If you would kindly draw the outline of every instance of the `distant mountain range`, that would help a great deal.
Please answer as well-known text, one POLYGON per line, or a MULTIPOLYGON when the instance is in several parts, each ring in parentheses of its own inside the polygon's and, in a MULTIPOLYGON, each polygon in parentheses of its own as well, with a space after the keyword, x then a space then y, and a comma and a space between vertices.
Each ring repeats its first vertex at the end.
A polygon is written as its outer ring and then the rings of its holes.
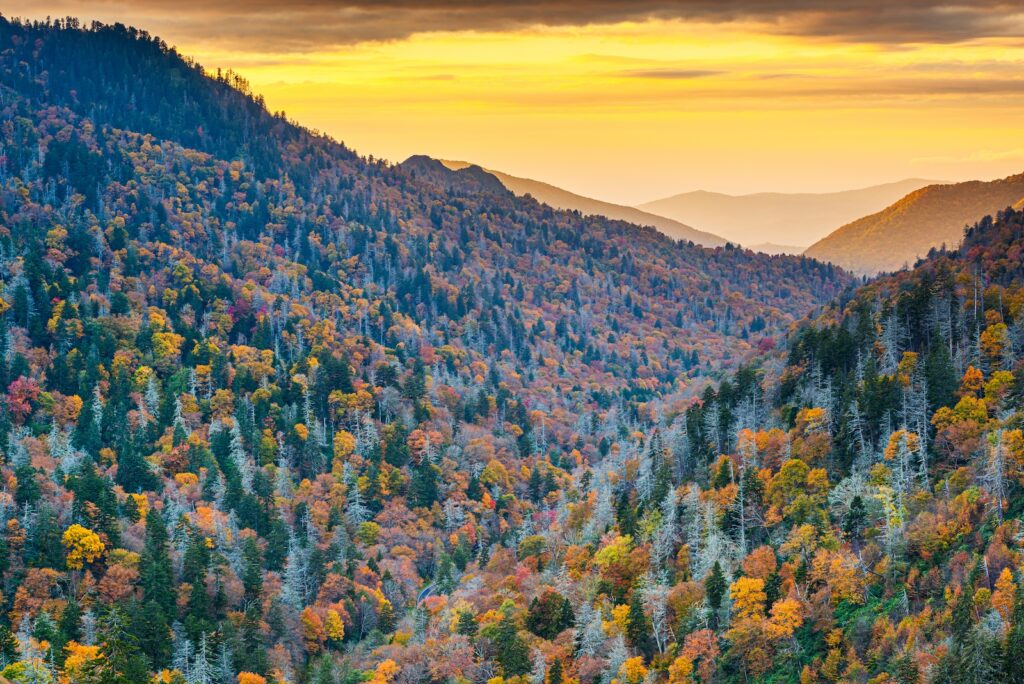
POLYGON ((700 190, 681 194, 639 205, 639 209, 687 223, 747 246, 769 243, 804 247, 824 237, 837 227, 878 211, 917 189, 936 182, 922 179, 908 179, 861 189, 827 193, 761 193, 742 195, 731 195, 700 190))
POLYGON ((952 184, 912 179, 835 193, 760 193, 736 196, 705 191, 694 191, 632 207, 586 197, 543 182, 511 175, 462 161, 441 160, 417 154, 399 165, 416 176, 454 193, 469 194, 480 191, 528 196, 552 207, 653 227, 672 238, 689 240, 703 246, 716 247, 732 242, 766 254, 803 254, 864 275, 897 270, 916 261, 934 247, 957 247, 964 227, 1010 206, 1024 209, 1024 174, 990 182, 974 181, 952 184))
POLYGON ((896 270, 913 263, 933 248, 944 244, 951 248, 957 247, 962 239, 964 227, 1010 206, 1024 207, 1024 173, 991 182, 973 181, 951 184, 935 184, 916 190, 884 209, 843 226, 807 249, 805 254, 820 260, 831 262, 857 273, 873 273, 896 270))
POLYGON ((747 246, 750 250, 771 255, 785 254, 794 255, 802 254, 805 248, 801 246, 789 245, 783 245, 770 242, 766 242, 747 246))
MULTIPOLYGON (((487 169, 462 161, 440 160, 441 164, 454 171, 462 171, 466 169, 480 169, 498 179, 503 186, 518 196, 530 195, 540 202, 558 209, 574 210, 586 215, 599 215, 644 226, 651 226, 672 238, 687 240, 706 247, 724 246, 728 240, 715 234, 694 228, 682 222, 636 208, 607 202, 579 195, 546 183, 514 176, 498 171, 487 169)), ((411 158, 402 164, 407 164, 415 158, 411 158)))

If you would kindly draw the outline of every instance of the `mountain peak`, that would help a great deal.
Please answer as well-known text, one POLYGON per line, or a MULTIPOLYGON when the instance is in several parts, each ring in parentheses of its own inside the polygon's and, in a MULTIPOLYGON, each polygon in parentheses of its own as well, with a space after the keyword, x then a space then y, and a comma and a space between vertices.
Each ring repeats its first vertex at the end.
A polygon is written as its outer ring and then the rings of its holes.
MULTIPOLYGON (((724 238, 669 218, 635 208, 616 204, 580 195, 545 182, 515 176, 488 168, 486 172, 492 174, 510 191, 519 196, 529 196, 541 203, 556 209, 577 211, 586 216, 602 216, 611 219, 624 221, 642 226, 650 226, 674 239, 688 241, 706 247, 720 247, 728 243, 724 238)), ((465 161, 443 160, 441 164, 453 171, 479 167, 465 161)))
POLYGON ((505 194, 509 192, 497 177, 477 165, 468 164, 457 169, 452 169, 443 162, 426 155, 413 155, 397 166, 420 180, 432 183, 441 187, 448 191, 463 194, 471 194, 481 192, 496 194, 505 194))
POLYGON ((785 245, 805 246, 824 237, 834 228, 880 210, 912 191, 933 182, 916 178, 864 188, 827 193, 794 193, 764 192, 736 195, 700 190, 680 194, 640 205, 639 209, 695 225, 744 245, 771 243, 785 245))
POLYGON ((993 181, 969 181, 958 183, 934 184, 917 189, 882 210, 844 225, 806 250, 807 255, 861 273, 873 273, 896 270, 913 263, 933 248, 943 245, 954 248, 961 243, 964 228, 985 216, 1018 204, 1024 199, 1024 173, 993 181))

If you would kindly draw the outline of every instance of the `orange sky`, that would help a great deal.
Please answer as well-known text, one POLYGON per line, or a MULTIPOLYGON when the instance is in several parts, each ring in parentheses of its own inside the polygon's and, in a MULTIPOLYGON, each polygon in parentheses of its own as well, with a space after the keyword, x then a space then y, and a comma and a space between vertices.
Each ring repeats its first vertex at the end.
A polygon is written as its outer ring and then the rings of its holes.
POLYGON ((502 15, 444 17, 402 4, 395 23, 372 24, 370 15, 359 15, 361 34, 332 38, 333 29, 316 32, 318 17, 338 8, 315 6, 293 17, 283 8, 264 8, 245 18, 198 3, 178 3, 174 12, 160 3, 0 2, 3 13, 18 16, 73 15, 134 24, 161 36, 208 67, 234 67, 266 98, 269 107, 342 140, 361 153, 398 161, 414 153, 465 160, 612 201, 635 203, 698 188, 737 193, 765 190, 816 191, 856 187, 909 177, 953 180, 996 177, 1024 171, 1024 48, 1021 15, 984 16, 971 35, 949 35, 946 24, 937 24, 936 35, 860 36, 795 20, 806 16, 676 16, 588 18, 581 22, 529 15, 507 25, 502 15), (416 33, 419 21, 423 26, 455 29, 416 33))

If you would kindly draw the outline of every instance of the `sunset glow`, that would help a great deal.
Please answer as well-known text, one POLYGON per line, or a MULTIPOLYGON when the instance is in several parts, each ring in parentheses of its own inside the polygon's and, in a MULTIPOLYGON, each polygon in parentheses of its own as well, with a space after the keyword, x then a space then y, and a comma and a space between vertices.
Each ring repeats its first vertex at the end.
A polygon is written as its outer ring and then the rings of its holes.
MULTIPOLYGON (((754 19, 719 21, 667 19, 487 30, 434 31, 391 40, 359 40, 314 47, 214 36, 161 10, 138 10, 136 23, 162 36, 209 68, 234 68, 265 96, 269 107, 346 142, 362 154, 400 161, 412 154, 467 160, 517 175, 548 181, 581 193, 623 203, 636 203, 697 187, 734 193, 764 190, 825 191, 912 177, 952 180, 999 177, 1024 167, 1024 145, 1006 145, 1019 137, 1024 90, 1024 46, 1017 37, 981 36, 955 42, 891 42, 800 34, 785 25, 754 19)), ((74 12, 73 3, 48 7, 14 3, 7 13, 40 16, 74 12)), ((132 11, 120 6, 115 13, 121 20, 132 11)))

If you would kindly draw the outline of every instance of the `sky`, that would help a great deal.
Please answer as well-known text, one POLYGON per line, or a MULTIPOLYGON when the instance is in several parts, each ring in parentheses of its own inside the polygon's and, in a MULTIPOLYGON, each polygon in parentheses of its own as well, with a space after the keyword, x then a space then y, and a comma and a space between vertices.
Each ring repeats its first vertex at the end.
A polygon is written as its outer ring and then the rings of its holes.
POLYGON ((468 161, 613 202, 635 204, 698 188, 736 194, 762 191, 819 192, 860 187, 912 177, 944 180, 991 179, 1024 171, 1024 4, 999 0, 977 0, 959 5, 929 0, 824 2, 815 0, 525 0, 504 3, 491 0, 257 0, 245 4, 226 0, 100 0, 0 0, 2 14, 32 18, 68 16, 135 25, 159 36, 210 69, 231 68, 246 78, 271 108, 304 125, 326 132, 363 154, 399 162, 414 153, 468 161))

